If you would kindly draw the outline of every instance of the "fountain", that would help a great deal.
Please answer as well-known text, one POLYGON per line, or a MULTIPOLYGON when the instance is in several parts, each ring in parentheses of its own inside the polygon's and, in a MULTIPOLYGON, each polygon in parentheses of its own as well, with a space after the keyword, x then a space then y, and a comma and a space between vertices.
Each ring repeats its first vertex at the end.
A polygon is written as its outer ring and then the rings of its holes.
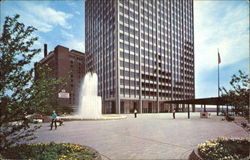
POLYGON ((69 120, 112 120, 123 119, 127 117, 125 116, 113 114, 111 115, 102 115, 102 100, 100 96, 97 96, 98 90, 97 86, 98 84, 98 79, 97 74, 92 72, 88 72, 85 76, 80 89, 79 104, 77 112, 73 115, 69 115, 57 117, 60 119, 68 121, 69 120))
POLYGON ((97 96, 97 92, 98 78, 96 73, 88 72, 85 76, 81 86, 80 95, 80 100, 79 107, 77 113, 78 116, 83 119, 101 119, 102 117, 102 101, 100 96, 97 96))

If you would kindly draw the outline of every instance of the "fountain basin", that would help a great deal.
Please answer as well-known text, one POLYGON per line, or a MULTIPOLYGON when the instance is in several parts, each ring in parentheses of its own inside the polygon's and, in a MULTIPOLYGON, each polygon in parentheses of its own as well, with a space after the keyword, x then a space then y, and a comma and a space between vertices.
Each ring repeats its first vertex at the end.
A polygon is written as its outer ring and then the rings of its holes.
POLYGON ((93 121, 104 120, 118 120, 125 119, 128 117, 124 115, 111 114, 107 114, 105 115, 100 116, 102 117, 94 118, 89 118, 83 117, 76 115, 62 116, 58 116, 58 118, 64 121, 90 121, 95 120, 93 121))

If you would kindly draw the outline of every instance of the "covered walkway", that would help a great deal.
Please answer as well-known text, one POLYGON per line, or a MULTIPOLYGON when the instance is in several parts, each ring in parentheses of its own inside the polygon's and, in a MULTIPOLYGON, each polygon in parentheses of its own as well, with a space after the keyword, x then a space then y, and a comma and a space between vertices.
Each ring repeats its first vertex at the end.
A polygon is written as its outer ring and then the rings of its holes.
MULTIPOLYGON (((204 107, 204 112, 206 112, 206 106, 209 105, 216 105, 217 107, 217 111, 216 109, 217 115, 218 117, 220 110, 220 106, 224 106, 227 105, 225 101, 222 98, 218 97, 211 97, 209 98, 202 98, 194 99, 180 100, 166 101, 163 103, 171 104, 175 104, 178 112, 179 106, 180 105, 187 105, 188 118, 190 118, 190 105, 192 105, 192 111, 195 112, 195 105, 200 105, 204 107)), ((227 108, 227 113, 228 111, 228 106, 227 108)))

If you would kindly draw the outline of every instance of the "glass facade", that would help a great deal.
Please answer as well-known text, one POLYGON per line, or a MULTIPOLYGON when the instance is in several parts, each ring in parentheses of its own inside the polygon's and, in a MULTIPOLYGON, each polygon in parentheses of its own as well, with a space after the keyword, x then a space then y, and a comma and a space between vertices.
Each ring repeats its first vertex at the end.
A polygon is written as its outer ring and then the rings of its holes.
POLYGON ((168 106, 161 105, 161 102, 168 100, 192 99, 195 95, 194 86, 194 46, 193 23, 193 0, 91 0, 87 0, 85 12, 86 16, 86 38, 86 52, 88 59, 87 66, 87 70, 93 70, 97 72, 99 80, 99 93, 102 97, 104 102, 104 112, 125 113, 130 113, 135 107, 140 112, 162 112, 166 111, 168 106))

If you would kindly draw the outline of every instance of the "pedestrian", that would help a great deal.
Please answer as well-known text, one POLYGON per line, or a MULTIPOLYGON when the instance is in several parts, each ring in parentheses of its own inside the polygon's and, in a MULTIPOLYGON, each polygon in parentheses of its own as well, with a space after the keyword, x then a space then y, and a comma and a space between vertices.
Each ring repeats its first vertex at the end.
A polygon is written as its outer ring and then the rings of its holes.
POLYGON ((23 116, 24 123, 23 121, 24 126, 24 130, 25 129, 29 128, 29 123, 28 125, 29 122, 27 112, 24 112, 24 118, 23 116))
POLYGON ((137 118, 137 110, 135 108, 134 113, 135 118, 137 118))
POLYGON ((172 112, 173 114, 173 119, 175 119, 175 110, 174 108, 172 112))
POLYGON ((53 122, 55 125, 55 129, 57 129, 57 125, 56 118, 57 120, 57 115, 55 111, 54 110, 52 116, 51 114, 52 119, 51 124, 51 129, 49 130, 52 130, 53 126, 53 122))

